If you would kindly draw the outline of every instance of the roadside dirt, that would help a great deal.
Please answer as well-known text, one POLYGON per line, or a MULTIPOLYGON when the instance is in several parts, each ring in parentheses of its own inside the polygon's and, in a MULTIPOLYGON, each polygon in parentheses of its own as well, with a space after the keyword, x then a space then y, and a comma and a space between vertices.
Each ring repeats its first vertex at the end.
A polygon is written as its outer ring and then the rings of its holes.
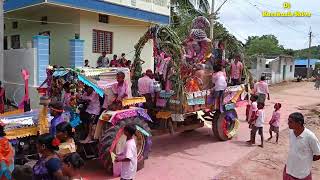
MULTIPOLYGON (((284 129, 280 134, 279 140, 279 144, 275 144, 275 136, 270 142, 266 142, 264 148, 257 148, 246 156, 218 175, 215 179, 224 180, 260 180, 271 179, 273 180, 282 179, 282 174, 285 163, 286 162, 289 143, 288 134, 288 129, 284 129)), ((306 127, 315 133, 318 138, 320 138, 320 104, 315 106, 302 107, 298 108, 304 113, 306 120, 306 127)), ((313 162, 313 167, 312 171, 313 179, 320 179, 320 162, 313 162)), ((264 138, 268 139, 268 136, 264 138)))

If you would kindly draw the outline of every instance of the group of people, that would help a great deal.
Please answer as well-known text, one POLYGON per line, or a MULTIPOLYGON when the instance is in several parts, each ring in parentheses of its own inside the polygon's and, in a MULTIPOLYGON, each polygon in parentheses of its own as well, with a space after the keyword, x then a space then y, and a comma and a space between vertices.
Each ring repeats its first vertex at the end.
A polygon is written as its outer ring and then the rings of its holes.
MULTIPOLYGON (((313 132, 312 132, 304 126, 305 122, 304 117, 301 113, 296 112, 289 115, 288 122, 289 130, 289 152, 287 161, 283 173, 283 179, 286 180, 298 180, 296 179, 311 180, 312 178, 311 172, 312 166, 312 162, 315 161, 320 160, 320 145, 319 141, 313 132)), ((247 120, 249 124, 249 128, 251 129, 250 136, 250 140, 246 142, 251 145, 255 144, 256 135, 257 131, 261 138, 261 142, 260 147, 264 147, 264 140, 263 129, 266 117, 264 108, 266 98, 270 101, 269 89, 264 77, 262 77, 260 81, 255 84, 253 94, 250 99, 251 100, 251 104, 247 113, 247 120)), ((277 134, 276 135, 276 143, 280 142, 279 141, 279 132, 281 115, 280 114, 280 110, 282 106, 280 103, 275 103, 274 110, 269 122, 269 132, 270 136, 268 139, 269 142, 273 137, 273 133, 277 134)))
MULTIPOLYGON (((131 61, 126 59, 125 54, 126 53, 122 53, 120 58, 118 60, 118 57, 115 53, 110 61, 109 59, 106 52, 102 52, 102 54, 98 59, 96 63, 98 65, 95 67, 99 68, 104 67, 123 67, 130 68, 131 66, 131 61)), ((90 61, 86 59, 85 62, 84 67, 90 67, 89 62, 90 61)))
MULTIPOLYGON (((41 157, 29 172, 33 172, 30 179, 39 180, 48 180, 55 179, 62 180, 66 179, 77 180, 83 179, 79 173, 80 168, 84 166, 84 161, 77 152, 76 141, 83 143, 87 143, 91 141, 93 132, 93 127, 97 122, 100 114, 106 109, 111 109, 121 103, 124 98, 128 97, 128 85, 125 80, 125 74, 122 72, 117 72, 117 83, 112 86, 113 97, 101 97, 94 91, 92 87, 87 86, 80 82, 77 83, 76 91, 71 91, 73 84, 67 81, 62 85, 63 87, 62 97, 60 98, 55 97, 53 101, 49 105, 50 114, 53 118, 50 123, 49 133, 41 135, 38 138, 37 150, 41 157), (73 111, 74 100, 79 100, 84 102, 82 109, 80 107, 80 117, 85 133, 84 140, 75 139, 74 133, 77 133, 77 128, 74 127, 70 121, 70 117, 66 117, 66 112, 73 111), (109 106, 107 99, 112 98, 112 102, 109 106), (62 98, 62 102, 58 100, 62 98)), ((121 162, 121 177, 124 179, 133 179, 137 168, 137 155, 135 142, 133 136, 136 130, 134 126, 130 125, 124 128, 124 133, 128 138, 123 153, 117 155, 116 162, 121 162)), ((14 151, 10 145, 9 141, 5 139, 4 124, 0 123, 0 144, 4 139, 7 144, 6 149, 10 149, 11 154, 7 153, 5 159, 12 159, 12 161, 7 160, 8 164, 7 168, 8 170, 6 180, 10 180, 12 175, 16 180, 23 179, 28 179, 28 174, 22 173, 29 170, 24 166, 18 167, 12 172, 13 168, 9 169, 10 165, 13 165, 14 151)), ((2 151, 4 146, 1 145, 0 154, 2 151)))
POLYGON ((12 180, 10 179, 21 180, 29 179, 38 180, 51 180, 55 179, 60 180, 82 180, 81 176, 79 173, 80 168, 84 166, 84 160, 76 153, 75 149, 75 145, 73 140, 73 136, 72 127, 67 122, 63 122, 56 126, 56 137, 51 134, 44 134, 39 136, 37 140, 37 150, 40 155, 40 158, 35 165, 31 167, 27 165, 23 166, 14 166, 14 157, 15 151, 11 145, 8 139, 5 138, 6 135, 4 131, 5 126, 6 125, 0 122, 0 143, 1 147, 0 152, 1 161, 0 178, 2 180, 12 180))
POLYGON ((223 111, 223 106, 222 108, 223 103, 224 93, 228 85, 228 82, 231 81, 231 85, 233 86, 240 85, 242 81, 242 76, 244 68, 242 62, 241 64, 241 60, 240 56, 235 56, 235 58, 233 62, 231 62, 229 75, 227 76, 226 68, 227 68, 225 63, 221 62, 222 63, 216 63, 213 67, 212 82, 214 86, 213 89, 213 95, 215 110, 223 111))

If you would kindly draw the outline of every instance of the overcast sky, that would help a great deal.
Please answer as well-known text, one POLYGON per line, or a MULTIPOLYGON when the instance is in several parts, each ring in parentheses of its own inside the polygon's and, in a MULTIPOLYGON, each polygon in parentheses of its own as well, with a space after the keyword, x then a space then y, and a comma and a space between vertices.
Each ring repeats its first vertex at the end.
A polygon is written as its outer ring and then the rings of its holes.
MULTIPOLYGON (((282 45, 286 48, 299 49, 308 47, 308 37, 309 27, 311 26, 313 34, 312 45, 320 45, 320 0, 286 0, 288 1, 280 0, 228 0, 226 4, 221 8, 219 15, 220 19, 218 20, 234 35, 243 42, 250 36, 257 35, 272 34, 276 36, 282 45), (277 17, 273 18, 269 17, 262 17, 262 11, 279 11, 283 12, 287 11, 282 6, 283 2, 287 2, 291 3, 291 11, 299 10, 300 11, 310 11, 313 15, 310 17, 277 17)), ((215 0, 215 9, 217 9, 224 0, 215 0)))

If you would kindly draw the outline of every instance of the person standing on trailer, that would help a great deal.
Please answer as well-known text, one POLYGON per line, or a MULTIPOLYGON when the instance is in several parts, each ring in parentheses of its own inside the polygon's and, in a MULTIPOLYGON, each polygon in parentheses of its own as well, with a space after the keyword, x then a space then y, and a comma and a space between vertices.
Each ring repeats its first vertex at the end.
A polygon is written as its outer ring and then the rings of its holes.
POLYGON ((99 96, 96 92, 95 93, 93 88, 89 86, 86 86, 85 91, 85 92, 81 97, 81 99, 86 101, 88 104, 87 108, 86 108, 85 112, 81 113, 80 118, 84 123, 86 134, 87 132, 87 136, 86 139, 81 143, 89 143, 92 139, 92 127, 97 123, 100 113, 101 108, 100 103, 99 96))
POLYGON ((138 87, 139 93, 140 95, 145 97, 146 99, 146 101, 145 106, 149 108, 153 106, 153 102, 152 95, 154 91, 153 88, 154 79, 153 81, 152 77, 153 75, 152 70, 148 69, 143 77, 141 77, 138 81, 138 87))
POLYGON ((220 65, 214 65, 213 68, 214 74, 213 72, 212 81, 214 85, 214 92, 213 94, 214 98, 214 102, 215 110, 220 110, 221 113, 223 110, 222 104, 223 106, 224 91, 225 91, 227 87, 226 76, 224 72, 222 70, 222 66, 220 65))
POLYGON ((231 65, 231 82, 233 86, 238 85, 242 84, 241 83, 243 69, 243 65, 241 61, 241 58, 238 54, 235 58, 234 62, 231 65))

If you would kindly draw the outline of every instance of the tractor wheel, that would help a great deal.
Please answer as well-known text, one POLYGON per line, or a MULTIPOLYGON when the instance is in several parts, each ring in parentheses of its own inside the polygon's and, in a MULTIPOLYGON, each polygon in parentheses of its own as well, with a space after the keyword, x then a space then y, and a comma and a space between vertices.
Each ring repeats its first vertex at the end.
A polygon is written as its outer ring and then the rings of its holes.
POLYGON ((232 138, 237 130, 237 128, 236 124, 238 120, 236 119, 238 118, 237 113, 235 110, 230 110, 222 113, 218 113, 218 111, 214 116, 214 118, 212 122, 212 129, 214 134, 218 139, 222 141, 226 141, 232 139, 232 138))
POLYGON ((113 143, 115 144, 114 149, 111 151, 116 154, 120 153, 122 151, 126 141, 126 137, 123 133, 123 128, 127 125, 135 125, 145 131, 144 133, 138 130, 136 132, 134 138, 136 142, 138 158, 138 165, 138 170, 142 168, 139 165, 143 164, 144 160, 148 158, 148 155, 150 151, 152 143, 151 138, 151 131, 147 123, 142 119, 138 117, 130 118, 121 121, 117 124, 106 129, 103 133, 100 139, 99 146, 99 157, 103 164, 109 174, 113 174, 113 165, 111 157, 110 149, 113 143), (149 134, 150 136, 146 136, 145 133, 149 134))

